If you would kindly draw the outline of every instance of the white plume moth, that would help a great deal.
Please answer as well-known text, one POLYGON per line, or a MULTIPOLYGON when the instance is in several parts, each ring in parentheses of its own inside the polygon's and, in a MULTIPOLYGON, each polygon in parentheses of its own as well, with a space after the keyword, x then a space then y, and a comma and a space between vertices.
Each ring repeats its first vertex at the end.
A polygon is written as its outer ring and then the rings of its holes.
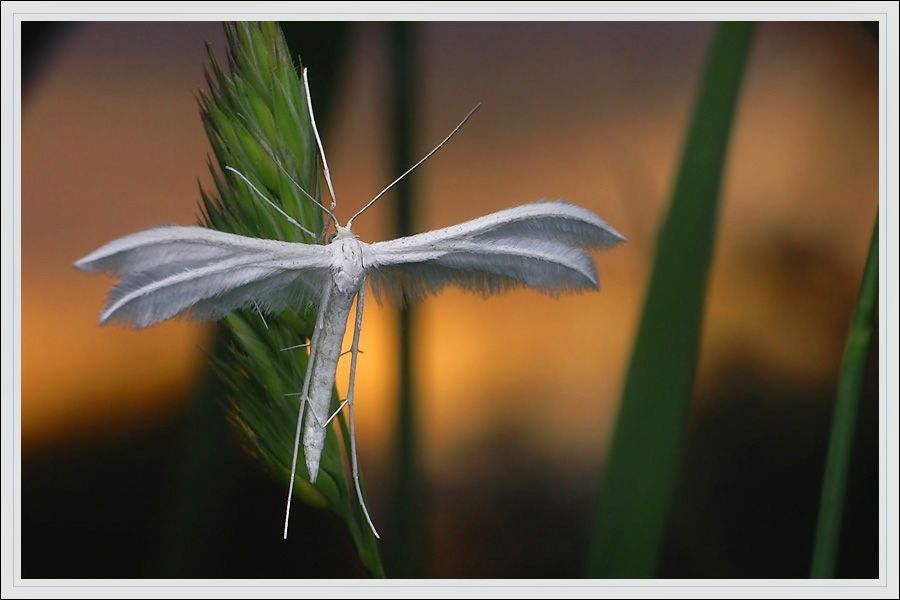
MULTIPOLYGON (((112 241, 74 264, 85 271, 110 271, 123 277, 111 293, 99 322, 120 321, 143 328, 180 315, 216 320, 234 309, 253 307, 261 313, 278 311, 307 302, 318 303, 318 315, 310 342, 285 349, 309 347, 308 367, 298 395, 299 403, 290 483, 285 514, 284 538, 287 534, 292 494, 301 435, 310 482, 315 483, 328 424, 344 407, 348 407, 352 473, 359 503, 373 533, 378 536, 365 504, 360 487, 355 435, 354 390, 366 281, 370 282, 377 298, 387 296, 406 303, 437 292, 446 285, 456 285, 488 295, 513 287, 527 286, 549 294, 599 288, 595 265, 587 249, 611 246, 625 239, 593 212, 563 201, 540 201, 503 210, 464 223, 403 238, 370 244, 361 241, 352 233, 352 221, 447 142, 477 110, 478 105, 436 147, 362 207, 342 226, 334 215, 336 200, 324 150, 316 127, 305 69, 303 75, 310 115, 331 200, 331 210, 321 204, 291 179, 295 186, 331 218, 336 231, 327 244, 296 243, 240 236, 197 226, 169 226, 150 229, 112 241), (356 306, 347 397, 333 415, 327 415, 345 330, 354 298, 356 306)), ((225 167, 274 210, 314 239, 322 239, 285 213, 235 168, 225 167)))

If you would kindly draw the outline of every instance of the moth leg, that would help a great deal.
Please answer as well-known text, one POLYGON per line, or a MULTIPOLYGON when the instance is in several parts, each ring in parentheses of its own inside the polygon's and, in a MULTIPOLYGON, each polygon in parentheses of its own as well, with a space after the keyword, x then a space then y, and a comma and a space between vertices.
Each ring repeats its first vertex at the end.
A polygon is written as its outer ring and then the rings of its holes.
POLYGON ((308 361, 301 393, 301 401, 297 419, 290 479, 286 506, 283 539, 287 539, 291 503, 297 462, 304 411, 307 403, 310 381, 317 350, 318 342, 323 326, 323 319, 327 305, 330 299, 331 291, 331 286, 327 286, 321 300, 312 338, 310 342, 311 348, 308 361))
POLYGON ((346 399, 339 407, 327 420, 323 421, 315 410, 312 404, 310 402, 309 409, 310 414, 321 428, 325 428, 340 412, 347 403, 346 399))
POLYGON ((357 295, 356 317, 353 338, 351 348, 351 356, 350 377, 346 402, 349 407, 349 427, 351 451, 351 460, 352 474, 359 503, 370 528, 376 538, 380 538, 369 514, 362 492, 360 482, 358 460, 356 446, 354 409, 354 398, 356 367, 358 355, 360 334, 362 322, 365 282, 364 280, 357 295))
POLYGON ((265 318, 259 305, 257 301, 253 300, 253 305, 257 313, 264 325, 267 330, 269 328, 265 318))
MULTIPOLYGON (((341 412, 349 403, 349 398, 342 401, 336 410, 323 422, 316 412, 311 403, 309 409, 310 413, 321 428, 326 428, 341 412)), ((290 393, 285 396, 299 396, 299 393, 290 393)), ((350 353, 349 349, 346 353, 350 353)))
POLYGON ((296 349, 305 348, 310 346, 312 342, 307 342, 305 343, 299 344, 283 348, 280 351, 284 352, 296 349))
MULTIPOLYGON (((328 418, 328 420, 323 423, 321 418, 319 418, 319 414, 313 406, 310 402, 308 410, 310 415, 323 430, 333 418, 337 416, 337 413, 328 418)), ((346 404, 347 400, 344 400, 344 404, 346 404)), ((337 412, 341 412, 340 407, 337 412)), ((341 408, 345 405, 341 404, 341 408)), ((303 400, 307 399, 305 396, 303 400)))
POLYGON ((320 425, 324 428, 328 426, 338 415, 349 402, 349 399, 345 399, 326 421, 323 423, 320 422, 320 425))
MULTIPOLYGON (((349 396, 347 399, 343 400, 335 411, 323 422, 320 419, 310 403, 310 412, 322 428, 326 428, 341 412, 350 402, 349 396)), ((343 356, 352 352, 352 348, 343 352, 338 356, 343 356)), ((363 350, 357 350, 358 354, 363 354, 363 350)), ((297 394, 289 394, 292 395, 299 395, 297 394)))
MULTIPOLYGON (((323 422, 321 418, 320 418, 311 403, 309 409, 311 415, 322 429, 323 428, 327 427, 331 422, 343 409, 348 404, 348 400, 345 399, 335 411, 323 422)), ((286 396, 301 396, 301 392, 290 393, 284 394, 286 396)))
MULTIPOLYGON (((281 352, 297 349, 309 347, 311 345, 310 341, 305 343, 299 344, 287 347, 280 349, 281 352)), ((339 355, 341 357, 348 354, 352 351, 348 349, 339 355)), ((359 350, 360 355, 365 353, 361 350, 359 350)))

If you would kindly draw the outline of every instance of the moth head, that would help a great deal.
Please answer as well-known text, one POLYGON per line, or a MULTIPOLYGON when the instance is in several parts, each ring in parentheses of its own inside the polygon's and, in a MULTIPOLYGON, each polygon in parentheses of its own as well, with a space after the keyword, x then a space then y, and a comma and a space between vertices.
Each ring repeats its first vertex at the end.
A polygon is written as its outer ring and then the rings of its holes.
POLYGON ((328 242, 330 243, 336 240, 347 238, 355 238, 355 235, 352 231, 350 225, 343 226, 335 222, 335 233, 331 234, 328 238, 328 242))

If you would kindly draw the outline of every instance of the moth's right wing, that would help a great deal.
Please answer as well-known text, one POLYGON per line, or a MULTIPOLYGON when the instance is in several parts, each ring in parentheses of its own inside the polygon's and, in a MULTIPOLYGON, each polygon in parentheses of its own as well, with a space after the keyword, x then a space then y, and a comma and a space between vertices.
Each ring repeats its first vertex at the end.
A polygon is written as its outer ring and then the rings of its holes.
POLYGON ((429 294, 434 294, 447 285, 455 285, 487 295, 523 285, 550 294, 600 288, 592 257, 586 249, 613 246, 625 239, 596 214, 584 208, 562 201, 540 201, 503 210, 453 226, 403 238, 369 245, 367 268, 377 297, 389 297, 402 303, 417 300, 429 294))
POLYGON ((182 314, 204 319, 216 319, 235 309, 253 306, 269 313, 316 299, 316 293, 329 279, 330 253, 325 246, 293 243, 247 237, 200 227, 169 226, 150 229, 112 241, 76 262, 74 266, 87 271, 110 271, 123 277, 110 294, 99 322, 117 321, 145 327, 182 314))

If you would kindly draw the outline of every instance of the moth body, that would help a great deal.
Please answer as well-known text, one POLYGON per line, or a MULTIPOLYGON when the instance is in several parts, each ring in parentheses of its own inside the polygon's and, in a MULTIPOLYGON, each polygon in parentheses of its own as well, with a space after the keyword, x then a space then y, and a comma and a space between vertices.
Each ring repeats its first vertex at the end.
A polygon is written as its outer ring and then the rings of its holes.
POLYGON ((329 415, 338 359, 340 355, 348 317, 356 291, 348 292, 341 291, 340 284, 334 281, 322 312, 322 317, 317 325, 320 329, 313 363, 310 367, 308 401, 312 414, 307 414, 304 424, 303 441, 304 454, 311 484, 316 481, 327 430, 323 425, 329 415))
POLYGON ((330 278, 330 290, 323 297, 326 304, 322 309, 322 315, 316 326, 319 330, 316 342, 316 352, 312 357, 308 396, 307 401, 313 413, 304 423, 303 442, 304 454, 311 483, 316 481, 327 429, 323 426, 329 415, 337 365, 340 356, 348 318, 353 301, 364 281, 365 271, 363 260, 367 244, 362 243, 345 228, 335 238, 327 247, 331 253, 330 278))

